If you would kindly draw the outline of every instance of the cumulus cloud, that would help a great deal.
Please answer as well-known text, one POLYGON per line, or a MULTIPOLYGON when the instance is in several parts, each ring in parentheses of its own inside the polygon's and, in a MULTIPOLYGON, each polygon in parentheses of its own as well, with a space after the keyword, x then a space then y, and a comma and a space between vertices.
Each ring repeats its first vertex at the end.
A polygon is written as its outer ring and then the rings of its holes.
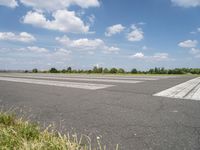
POLYGON ((93 49, 93 51, 96 50, 103 50, 103 52, 111 53, 111 52, 115 53, 120 50, 118 49, 120 48, 114 47, 110 47, 105 44, 103 40, 96 38, 98 39, 91 39, 83 38, 75 40, 71 40, 69 37, 65 36, 61 37, 56 37, 56 40, 63 45, 68 48, 72 48, 76 50, 83 51, 90 51, 90 54, 93 49))
POLYGON ((56 60, 61 61, 59 62, 63 62, 69 60, 70 60, 70 56, 71 52, 72 51, 64 49, 62 48, 58 48, 60 49, 56 49, 52 52, 47 55, 49 59, 56 60))
POLYGON ((103 40, 99 39, 92 39, 92 40, 85 38, 75 40, 71 40, 69 37, 65 36, 61 37, 56 37, 56 40, 67 47, 74 48, 81 50, 93 50, 99 48, 101 48, 104 44, 103 40))
POLYGON ((198 48, 191 48, 189 51, 190 54, 194 56, 192 57, 199 58, 200 58, 200 49, 198 48))
POLYGON ((60 59, 64 59, 68 58, 68 57, 71 53, 71 51, 61 48, 55 49, 52 51, 51 49, 51 51, 45 48, 34 46, 29 46, 29 47, 18 49, 21 51, 29 52, 34 53, 38 53, 44 55, 45 57, 52 58, 57 58, 58 60, 60 59))
POLYGON ((18 4, 16 0, 0 0, 0 5, 9 7, 14 8, 18 6, 18 4))
POLYGON ((130 56, 132 58, 144 58, 144 54, 140 52, 139 52, 137 53, 136 53, 130 56))
POLYGON ((195 48, 191 48, 189 52, 194 55, 199 54, 200 54, 200 49, 195 48))
POLYGON ((85 33, 89 31, 89 26, 85 25, 83 21, 78 17, 76 15, 74 11, 62 10, 58 10, 54 12, 53 12, 52 16, 53 18, 52 20, 48 20, 44 15, 44 14, 40 12, 36 12, 30 11, 23 17, 22 21, 26 24, 30 24, 34 26, 43 28, 51 30, 55 30, 63 32, 80 33, 85 33))
POLYGON ((187 8, 191 7, 195 7, 200 6, 200 0, 171 0, 171 1, 174 5, 187 8))
POLYGON ((167 53, 155 53, 152 58, 154 59, 152 60, 161 61, 168 60, 169 58, 169 54, 167 53))
POLYGON ((164 61, 169 60, 169 54, 167 53, 156 53, 153 55, 148 55, 150 56, 146 55, 145 56, 142 52, 138 52, 134 54, 129 57, 133 59, 135 58, 136 59, 140 59, 148 61, 164 61))
POLYGON ((93 15, 89 16, 88 21, 89 19, 89 23, 85 24, 83 20, 77 15, 75 11, 69 11, 68 8, 72 5, 76 5, 82 8, 96 7, 100 6, 100 4, 99 0, 86 0, 88 1, 82 0, 53 0, 49 1, 43 0, 45 1, 37 0, 20 0, 21 3, 26 6, 34 8, 33 9, 33 11, 29 11, 22 19, 22 22, 26 24, 30 24, 34 26, 43 28, 51 30, 54 30, 62 32, 81 33, 89 33, 89 26, 93 24, 94 22, 95 16, 93 15), (46 12, 49 12, 48 15, 52 15, 48 18, 46 15, 46 12), (48 19, 51 18, 53 19, 48 19))
POLYGON ((148 48, 148 47, 144 45, 142 48, 142 50, 147 50, 148 48))
POLYGON ((22 32, 18 34, 12 33, 14 32, 0 32, 0 40, 16 41, 23 42, 32 42, 36 40, 34 36, 26 32, 22 32))
POLYGON ((69 63, 71 59, 71 51, 66 49, 61 48, 51 49, 46 48, 42 47, 34 46, 27 46, 29 47, 13 48, 6 48, 0 47, 0 55, 2 52, 2 55, 0 57, 0 66, 3 68, 18 69, 22 69, 27 68, 25 69, 37 68, 44 69, 44 68, 48 69, 51 67, 62 68, 66 67, 66 64, 70 64, 69 63))
POLYGON ((180 42, 178 45, 179 47, 186 48, 193 48, 197 46, 198 42, 197 40, 185 40, 187 41, 180 42))
POLYGON ((128 32, 127 39, 130 41, 134 41, 132 42, 141 41, 144 37, 144 33, 142 29, 142 28, 135 26, 137 25, 132 25, 131 29, 133 30, 129 33, 128 32))
POLYGON ((124 26, 120 24, 116 24, 116 25, 111 26, 106 29, 105 36, 108 36, 109 37, 115 34, 122 32, 125 28, 124 26))
POLYGON ((112 53, 118 54, 120 50, 120 48, 112 46, 111 47, 105 46, 103 52, 103 53, 107 54, 111 54, 112 53))
POLYGON ((88 19, 91 25, 93 25, 95 21, 95 17, 92 13, 92 15, 88 16, 88 19))
POLYGON ((71 5, 77 5, 81 7, 82 8, 96 7, 100 6, 100 4, 98 0, 52 0, 50 1, 46 0, 40 1, 42 0, 20 0, 21 3, 27 6, 32 7, 36 10, 42 10, 53 11, 67 8, 68 7, 71 5))
POLYGON ((198 43, 198 41, 196 40, 188 40, 181 42, 177 45, 183 48, 188 48, 185 50, 187 50, 189 54, 190 54, 196 58, 200 58, 200 49, 198 48, 196 48, 198 43))
POLYGON ((50 51, 48 49, 35 46, 29 46, 25 48, 20 48, 19 51, 31 52, 38 53, 46 53, 50 51))

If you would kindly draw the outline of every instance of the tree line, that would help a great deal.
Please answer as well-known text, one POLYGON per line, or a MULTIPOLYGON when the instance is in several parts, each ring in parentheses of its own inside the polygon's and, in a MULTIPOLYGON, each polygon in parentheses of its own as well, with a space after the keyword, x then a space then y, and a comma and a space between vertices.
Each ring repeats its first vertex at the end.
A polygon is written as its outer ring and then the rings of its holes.
MULTIPOLYGON (((87 74, 93 73, 110 74, 144 74, 200 74, 200 68, 182 68, 168 69, 156 67, 147 71, 141 71, 134 68, 130 71, 126 71, 122 68, 110 68, 97 67, 93 67, 93 69, 86 70, 80 69, 72 69, 72 67, 68 67, 68 68, 60 70, 56 69, 57 68, 52 68, 46 71, 41 71, 37 69, 36 68, 31 71, 33 73, 39 73, 37 72, 46 73, 89 73, 87 74)), ((24 72, 28 72, 30 71, 26 71, 24 72)))

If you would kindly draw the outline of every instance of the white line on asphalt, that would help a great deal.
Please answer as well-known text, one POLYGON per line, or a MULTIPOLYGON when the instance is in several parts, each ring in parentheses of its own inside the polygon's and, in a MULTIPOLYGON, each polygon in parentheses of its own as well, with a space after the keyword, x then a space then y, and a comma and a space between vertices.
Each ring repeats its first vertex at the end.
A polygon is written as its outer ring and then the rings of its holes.
POLYGON ((127 76, 111 75, 100 75, 102 76, 98 75, 81 75, 65 74, 25 74, 14 73, 10 74, 1 74, 1 76, 14 76, 12 77, 19 76, 30 76, 39 77, 37 76, 42 77, 48 77, 65 78, 75 78, 92 79, 111 79, 115 80, 113 79, 120 80, 155 80, 171 78, 176 78, 176 76, 127 76))
POLYGON ((114 85, 97 84, 84 83, 70 82, 53 81, 51 80, 40 80, 32 79, 16 78, 4 77, 0 77, 0 80, 5 81, 17 82, 24 83, 38 84, 43 85, 47 85, 56 86, 65 87, 76 88, 83 89, 94 90, 106 88, 114 86, 114 85))
POLYGON ((200 100, 200 77, 193 79, 186 82, 180 84, 173 87, 160 92, 153 95, 156 96, 166 97, 173 98, 187 99, 196 100, 200 100))
POLYGON ((49 77, 41 76, 33 76, 27 75, 29 76, 6 76, 9 77, 18 77, 27 78, 42 79, 50 79, 65 80, 80 81, 84 81, 99 82, 103 82, 118 83, 140 83, 144 81, 129 80, 121 80, 105 79, 100 79, 84 78, 79 78, 63 77, 59 77, 47 76, 49 77))

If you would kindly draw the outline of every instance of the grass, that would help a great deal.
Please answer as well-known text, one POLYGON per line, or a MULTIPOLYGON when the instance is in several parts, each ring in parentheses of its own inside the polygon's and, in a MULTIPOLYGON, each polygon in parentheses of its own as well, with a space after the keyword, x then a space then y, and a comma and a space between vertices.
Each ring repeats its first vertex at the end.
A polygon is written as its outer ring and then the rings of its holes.
MULTIPOLYGON (((188 76, 194 76, 198 74, 149 74, 139 73, 135 74, 129 73, 114 73, 116 74, 108 73, 43 73, 41 74, 45 74, 60 75, 91 75, 91 76, 95 75, 93 76, 97 75, 102 76, 100 75, 105 76, 103 75, 107 76, 105 75, 120 76, 186 76, 190 75, 188 76)), ((38 73, 28 73, 31 74, 40 74, 40 72, 38 73)))
MULTIPOLYGON (((58 132, 52 129, 50 129, 51 127, 46 128, 45 130, 41 130, 39 126, 37 124, 31 123, 28 121, 26 121, 21 118, 17 118, 14 114, 10 113, 8 113, 0 112, 0 149, 3 150, 92 150, 90 140, 89 138, 87 139, 88 143, 86 144, 81 144, 82 142, 82 136, 78 141, 77 135, 72 136, 68 135, 62 135, 58 132)), ((103 150, 106 148, 101 146, 100 141, 99 142, 97 138, 97 143, 98 147, 92 149, 96 150, 103 150)))

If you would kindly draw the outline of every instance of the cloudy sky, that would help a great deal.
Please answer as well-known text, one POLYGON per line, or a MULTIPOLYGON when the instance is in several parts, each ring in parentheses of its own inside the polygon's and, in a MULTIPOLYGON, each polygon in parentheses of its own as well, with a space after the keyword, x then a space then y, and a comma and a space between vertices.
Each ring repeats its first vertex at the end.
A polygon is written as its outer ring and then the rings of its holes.
POLYGON ((0 69, 30 69, 34 68, 43 69, 47 69, 54 67, 61 69, 70 66, 77 69, 89 69, 96 65, 103 67, 121 67, 127 70, 134 68, 145 70, 156 66, 168 68, 183 67, 200 67, 200 0, 105 0, 50 0, 46 1, 36 0, 0 0, 0 69))

